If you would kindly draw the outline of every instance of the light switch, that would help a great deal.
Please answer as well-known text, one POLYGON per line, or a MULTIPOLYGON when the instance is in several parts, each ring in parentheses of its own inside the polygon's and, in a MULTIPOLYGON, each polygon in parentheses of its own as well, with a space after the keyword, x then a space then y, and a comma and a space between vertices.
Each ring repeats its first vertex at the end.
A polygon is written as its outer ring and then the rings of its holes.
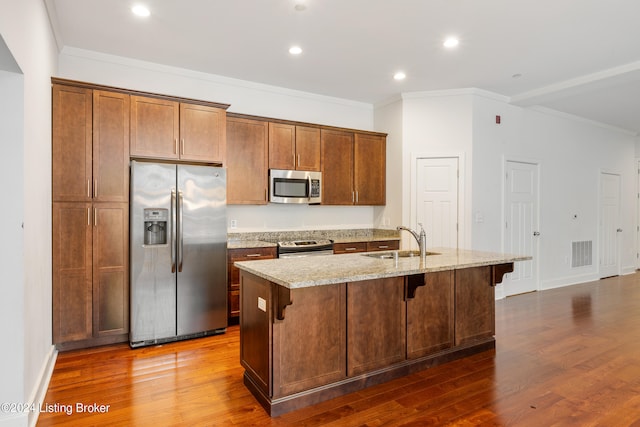
POLYGON ((258 309, 259 309, 264 312, 266 312, 266 300, 260 297, 258 297, 258 309))

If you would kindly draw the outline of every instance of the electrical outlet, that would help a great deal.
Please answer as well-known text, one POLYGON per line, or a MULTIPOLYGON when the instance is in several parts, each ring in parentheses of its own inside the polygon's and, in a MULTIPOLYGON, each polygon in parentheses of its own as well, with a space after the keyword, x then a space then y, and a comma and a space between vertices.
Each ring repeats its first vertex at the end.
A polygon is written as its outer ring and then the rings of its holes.
POLYGON ((234 229, 237 228, 237 220, 233 219, 230 222, 230 228, 234 229))

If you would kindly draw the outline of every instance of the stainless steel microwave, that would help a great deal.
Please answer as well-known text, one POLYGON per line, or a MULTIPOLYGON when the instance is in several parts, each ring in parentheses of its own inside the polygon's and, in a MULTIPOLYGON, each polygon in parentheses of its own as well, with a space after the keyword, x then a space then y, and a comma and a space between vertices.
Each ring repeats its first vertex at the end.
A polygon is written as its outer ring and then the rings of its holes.
POLYGON ((269 169, 269 201, 275 203, 317 204, 321 202, 321 172, 309 171, 269 169))

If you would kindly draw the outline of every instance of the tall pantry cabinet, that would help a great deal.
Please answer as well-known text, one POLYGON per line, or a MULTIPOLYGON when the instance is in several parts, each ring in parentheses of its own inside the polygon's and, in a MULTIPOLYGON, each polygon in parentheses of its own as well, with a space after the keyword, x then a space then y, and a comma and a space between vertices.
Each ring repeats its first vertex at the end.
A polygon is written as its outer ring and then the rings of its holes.
POLYGON ((126 341, 128 337, 128 318, 129 288, 128 284, 129 142, 130 96, 126 94, 58 84, 53 84, 52 93, 52 187, 53 315, 53 342, 61 349, 77 348, 126 341))

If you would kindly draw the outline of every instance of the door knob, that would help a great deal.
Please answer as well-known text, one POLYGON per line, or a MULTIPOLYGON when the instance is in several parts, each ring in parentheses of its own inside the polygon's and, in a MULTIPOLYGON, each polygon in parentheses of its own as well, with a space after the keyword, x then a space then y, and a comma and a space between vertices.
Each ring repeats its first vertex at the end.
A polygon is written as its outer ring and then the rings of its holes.
POLYGON ((536 231, 534 231, 533 234, 533 236, 540 236, 540 232, 536 231))

